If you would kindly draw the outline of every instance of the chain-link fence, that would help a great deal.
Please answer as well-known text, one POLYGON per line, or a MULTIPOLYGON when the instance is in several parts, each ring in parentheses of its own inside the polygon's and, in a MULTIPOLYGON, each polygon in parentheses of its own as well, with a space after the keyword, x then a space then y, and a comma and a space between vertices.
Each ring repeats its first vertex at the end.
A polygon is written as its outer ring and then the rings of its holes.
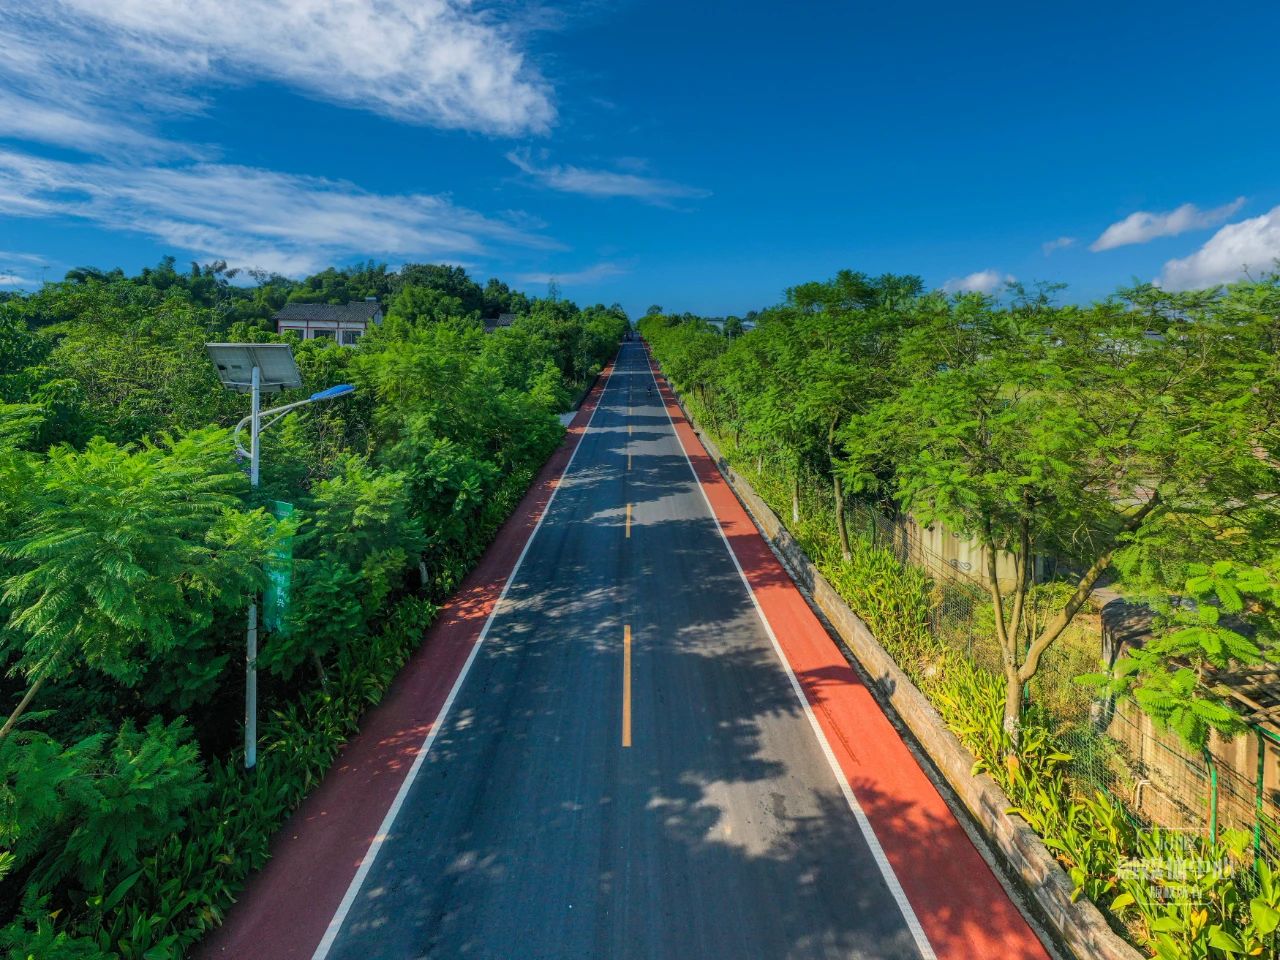
POLYGON ((867 503, 851 502, 846 506, 846 517, 851 534, 859 536, 878 548, 889 550, 900 563, 920 568, 931 578, 929 626, 931 632, 949 647, 964 650, 967 656, 983 667, 997 671, 1001 669, 1000 653, 993 634, 974 629, 975 625, 990 615, 990 597, 985 587, 966 572, 973 562, 954 557, 948 558, 933 550, 915 532, 915 524, 905 519, 896 521, 867 503))
MULTIPOLYGON (((1203 757, 1194 756, 1176 736, 1160 729, 1131 703, 1097 702, 1073 678, 1096 669, 1103 650, 1102 621, 1097 612, 1081 612, 1072 628, 1046 655, 1032 687, 1032 698, 1051 720, 1059 741, 1072 756, 1068 774, 1083 787, 1106 792, 1142 821, 1167 828, 1202 834, 1230 829, 1251 833, 1256 851, 1280 855, 1280 741, 1259 728, 1228 741, 1215 735, 1203 757)), ((986 585, 972 574, 977 548, 966 540, 948 555, 937 549, 937 530, 922 530, 910 517, 892 517, 868 503, 850 503, 846 508, 850 533, 894 554, 899 562, 923 570, 931 578, 929 628, 935 638, 987 670, 1001 671, 1000 651, 994 638, 992 605, 986 585)))

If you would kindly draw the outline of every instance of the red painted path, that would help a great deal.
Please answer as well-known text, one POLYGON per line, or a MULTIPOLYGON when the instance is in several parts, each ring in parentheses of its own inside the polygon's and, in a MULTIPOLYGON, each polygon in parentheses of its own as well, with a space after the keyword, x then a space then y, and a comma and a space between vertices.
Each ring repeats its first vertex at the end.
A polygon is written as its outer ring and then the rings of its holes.
POLYGON ((671 388, 651 358, 653 371, 675 429, 724 533, 766 618, 803 690, 847 780, 866 815, 939 960, 1048 960, 1047 952, 923 770, 801 594, 710 457, 676 401, 671 388))
POLYGON ((324 780, 283 826, 272 843, 272 857, 262 871, 251 879, 224 925, 205 939, 198 956, 242 960, 306 960, 314 953, 479 636, 525 546, 547 506, 581 438, 613 368, 608 365, 568 428, 565 440, 540 471, 529 490, 474 569, 428 630, 422 645, 400 673, 381 703, 368 713, 358 734, 345 746, 324 780))

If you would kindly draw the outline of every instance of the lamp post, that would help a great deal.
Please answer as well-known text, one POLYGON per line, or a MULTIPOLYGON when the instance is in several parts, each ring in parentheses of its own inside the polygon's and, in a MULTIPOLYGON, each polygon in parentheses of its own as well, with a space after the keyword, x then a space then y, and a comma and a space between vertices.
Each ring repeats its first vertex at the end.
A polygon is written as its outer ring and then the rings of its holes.
MULTIPOLYGON (((261 411, 261 394, 301 388, 301 379, 288 344, 206 344, 206 349, 217 370, 221 381, 228 389, 251 393, 251 413, 238 422, 233 432, 233 442, 238 455, 248 460, 251 487, 258 488, 260 473, 260 435, 295 409, 313 403, 337 398, 354 392, 354 386, 347 384, 335 386, 315 393, 305 399, 261 411), (238 438, 247 424, 250 429, 250 446, 246 451, 238 438)), ((246 641, 245 771, 254 771, 257 760, 257 693, 258 607, 256 593, 248 606, 246 641)))

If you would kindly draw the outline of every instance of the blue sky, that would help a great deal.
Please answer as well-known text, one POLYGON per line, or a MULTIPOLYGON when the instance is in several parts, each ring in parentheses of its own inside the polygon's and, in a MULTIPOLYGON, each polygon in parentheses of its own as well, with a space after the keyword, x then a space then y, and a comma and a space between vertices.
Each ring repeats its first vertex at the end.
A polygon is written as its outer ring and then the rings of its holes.
POLYGON ((1280 125, 1276 124, 1278 6, 1260 3, 804 3, 590 2, 550 5, 422 0, 225 0, 209 15, 188 0, 0 0, 0 284, 29 287, 82 263, 133 271, 166 255, 300 274, 359 260, 456 262, 540 294, 551 276, 571 299, 724 314, 777 303, 787 286, 848 269, 920 273, 931 287, 997 289, 1005 279, 1065 281, 1071 299, 1099 298, 1135 278, 1183 288, 1268 269, 1280 252, 1280 125))

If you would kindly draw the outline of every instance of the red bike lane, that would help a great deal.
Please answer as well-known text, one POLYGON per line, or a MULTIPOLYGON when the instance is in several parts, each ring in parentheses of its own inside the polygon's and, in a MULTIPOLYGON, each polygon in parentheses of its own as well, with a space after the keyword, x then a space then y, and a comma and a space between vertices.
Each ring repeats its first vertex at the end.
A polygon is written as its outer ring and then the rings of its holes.
POLYGON ((1048 960, 1047 951, 957 820, 954 814, 778 560, 704 447, 651 356, 650 365, 676 433, 729 545, 782 652, 799 683, 843 773, 872 828, 932 948, 941 960, 1048 960))
POLYGON ((422 750, 526 546, 547 509, 585 431, 614 367, 609 363, 569 426, 566 438, 537 475, 523 499, 453 597, 441 609, 420 646, 379 703, 363 719, 360 731, 346 744, 322 782, 293 813, 274 837, 268 864, 248 882, 222 927, 210 933, 198 950, 198 957, 243 960, 304 960, 311 957, 324 936, 412 768, 422 750))

